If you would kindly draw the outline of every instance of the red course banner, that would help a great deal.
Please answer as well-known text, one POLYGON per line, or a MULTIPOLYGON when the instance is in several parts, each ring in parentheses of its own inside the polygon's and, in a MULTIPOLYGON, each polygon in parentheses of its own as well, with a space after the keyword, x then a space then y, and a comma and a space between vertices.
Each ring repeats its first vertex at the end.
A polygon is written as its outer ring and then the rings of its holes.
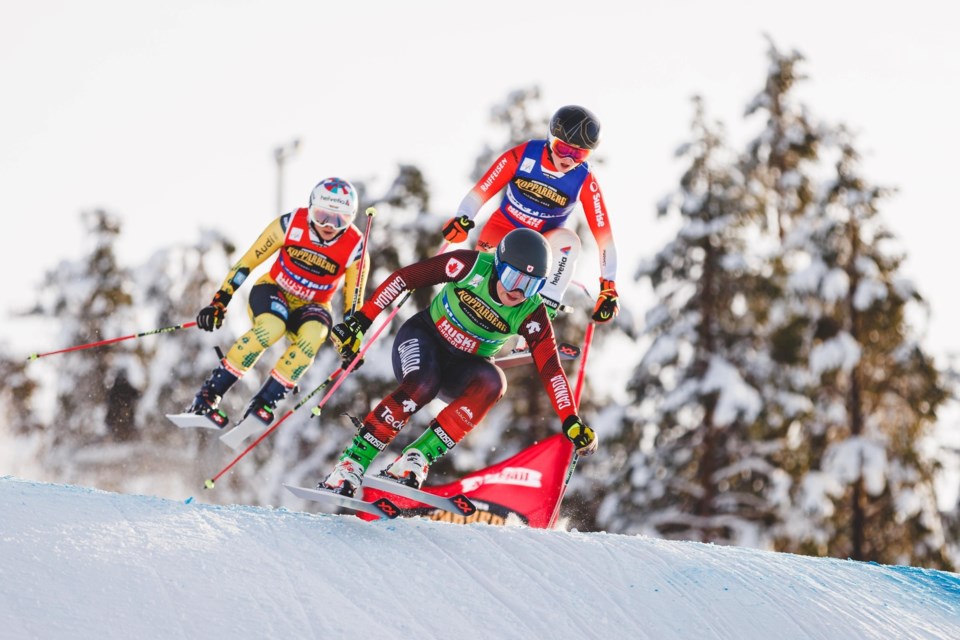
MULTIPOLYGON (((506 524, 507 518, 513 516, 521 523, 534 528, 549 528, 563 494, 564 484, 573 454, 572 444, 562 434, 556 434, 499 463, 470 474, 457 481, 444 485, 423 487, 424 491, 445 497, 463 493, 477 506, 477 512, 467 517, 438 510, 413 500, 390 496, 391 501, 404 510, 404 515, 419 515, 436 520, 464 524, 478 522, 500 525, 506 524)), ((363 500, 372 501, 388 494, 369 488, 364 490, 363 500)), ((358 514, 365 519, 374 519, 363 514, 358 514)))

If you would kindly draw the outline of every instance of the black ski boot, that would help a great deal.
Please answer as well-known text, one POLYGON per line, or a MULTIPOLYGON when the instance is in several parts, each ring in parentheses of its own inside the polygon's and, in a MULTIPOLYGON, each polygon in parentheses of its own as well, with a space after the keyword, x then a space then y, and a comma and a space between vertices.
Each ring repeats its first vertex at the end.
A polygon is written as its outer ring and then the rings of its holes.
POLYGON ((291 390, 272 376, 270 376, 267 381, 261 388, 251 401, 246 410, 243 419, 246 419, 251 414, 266 425, 270 425, 273 421, 274 417, 274 411, 277 405, 286 395, 291 390))
POLYGON ((206 415, 217 410, 222 397, 238 379, 222 365, 214 370, 209 378, 204 382, 192 403, 184 412, 199 415, 206 415))

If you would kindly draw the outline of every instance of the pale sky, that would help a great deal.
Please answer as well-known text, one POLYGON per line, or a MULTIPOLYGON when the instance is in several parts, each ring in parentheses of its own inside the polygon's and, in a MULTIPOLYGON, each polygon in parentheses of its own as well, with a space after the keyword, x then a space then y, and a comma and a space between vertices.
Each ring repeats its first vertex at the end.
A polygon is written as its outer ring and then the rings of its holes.
MULTIPOLYGON (((901 190, 881 213, 910 255, 905 270, 934 308, 926 344, 940 357, 960 350, 960 310, 953 259, 960 223, 951 194, 960 135, 956 117, 960 60, 954 11, 941 2, 734 1, 612 2, 443 2, 367 0, 362 2, 174 0, 161 3, 98 0, 17 2, 0 0, 0 88, 0 205, 7 233, 1 266, 7 275, 0 315, 29 305, 44 273, 62 259, 82 256, 80 211, 102 206, 123 218, 121 258, 134 265, 161 246, 195 240, 200 227, 222 229, 244 249, 276 213, 274 147, 299 137, 303 147, 286 165, 285 208, 303 205, 314 183, 330 174, 383 186, 401 161, 424 168, 434 193, 433 212, 451 214, 470 185, 467 178, 482 144, 493 141, 487 113, 512 90, 539 84, 546 112, 571 102, 587 106, 602 119, 604 165, 597 170, 611 212, 625 292, 638 261, 652 254, 673 229, 655 218, 655 202, 675 186, 682 166, 672 158, 675 147, 689 138, 692 94, 704 95, 710 116, 725 121, 733 143, 741 143, 763 125, 742 119, 743 108, 761 87, 766 67, 767 32, 781 50, 799 49, 808 59, 803 69, 811 78, 798 93, 817 117, 859 130, 867 178, 901 190)), ((594 287, 598 269, 592 257, 578 265, 578 277, 594 287)), ((627 296, 624 301, 641 319, 650 302, 627 296)), ((31 352, 33 346, 6 334, 16 351, 31 352)))

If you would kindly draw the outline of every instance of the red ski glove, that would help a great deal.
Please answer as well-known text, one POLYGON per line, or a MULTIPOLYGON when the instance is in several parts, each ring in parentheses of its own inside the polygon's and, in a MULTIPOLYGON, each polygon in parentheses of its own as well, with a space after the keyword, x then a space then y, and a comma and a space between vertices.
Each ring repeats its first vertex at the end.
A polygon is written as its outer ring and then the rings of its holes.
POLYGON ((592 317, 595 322, 602 323, 608 322, 617 316, 619 312, 619 308, 618 295, 615 286, 615 282, 611 280, 607 280, 600 278, 600 285, 601 290, 596 303, 592 317))
POLYGON ((470 230, 475 227, 475 222, 468 217, 464 215, 457 217, 453 217, 446 223, 442 229, 443 235, 446 240, 451 243, 460 243, 466 240, 470 230))

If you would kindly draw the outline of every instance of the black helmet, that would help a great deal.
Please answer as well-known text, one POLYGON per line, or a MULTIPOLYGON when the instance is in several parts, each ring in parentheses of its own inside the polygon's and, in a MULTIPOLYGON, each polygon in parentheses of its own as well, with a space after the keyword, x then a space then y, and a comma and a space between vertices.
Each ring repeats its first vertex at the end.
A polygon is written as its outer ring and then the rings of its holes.
POLYGON ((600 122, 592 112, 580 106, 568 105, 557 110, 550 120, 549 131, 551 135, 569 144, 585 149, 596 150, 600 140, 600 122))
POLYGON ((546 278, 551 262, 551 249, 546 239, 538 232, 528 228, 517 228, 506 234, 497 246, 495 259, 498 275, 502 275, 502 265, 508 265, 521 273, 534 278, 546 278))

